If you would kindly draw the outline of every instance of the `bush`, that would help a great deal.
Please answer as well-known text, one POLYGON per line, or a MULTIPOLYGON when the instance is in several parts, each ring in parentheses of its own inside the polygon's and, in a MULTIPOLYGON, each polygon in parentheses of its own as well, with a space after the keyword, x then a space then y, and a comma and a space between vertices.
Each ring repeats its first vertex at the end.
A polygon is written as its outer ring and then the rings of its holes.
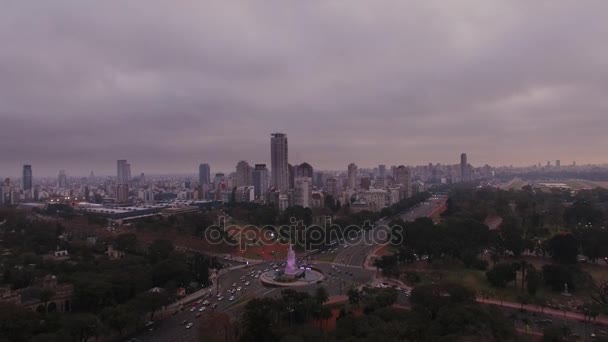
POLYGON ((420 275, 416 272, 408 272, 406 276, 407 281, 411 283, 418 283, 422 280, 420 275))
POLYGON ((491 269, 490 271, 486 272, 486 276, 491 285, 495 287, 504 287, 510 282, 516 280, 516 273, 514 268, 510 264, 506 264, 502 263, 503 264, 498 264, 491 269))
POLYGON ((474 269, 478 270, 483 271, 487 270, 489 263, 485 260, 483 260, 479 258, 475 258, 472 263, 471 265, 474 269))
POLYGON ((557 291, 564 291, 566 283, 568 287, 568 291, 574 291, 576 287, 575 280, 575 274, 577 270, 573 266, 569 266, 552 264, 543 266, 543 277, 545 281, 545 285, 549 286, 552 290, 557 291))

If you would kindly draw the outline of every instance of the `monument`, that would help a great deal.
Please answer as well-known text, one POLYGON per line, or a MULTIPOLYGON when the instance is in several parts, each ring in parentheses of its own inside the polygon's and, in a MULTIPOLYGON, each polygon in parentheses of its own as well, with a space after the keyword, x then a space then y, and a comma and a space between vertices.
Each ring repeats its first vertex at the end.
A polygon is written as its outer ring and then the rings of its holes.
POLYGON ((292 247, 292 245, 290 242, 287 255, 287 259, 286 264, 284 271, 284 276, 289 277, 295 278, 298 274, 300 270, 298 268, 296 264, 296 257, 295 252, 292 247))
POLYGON ((280 287, 303 286, 320 282, 325 278, 322 272, 317 269, 313 269, 312 265, 303 265, 301 268, 297 265, 295 252, 291 243, 290 242, 287 254, 287 258, 284 269, 280 270, 278 268, 274 270, 270 270, 261 274, 259 278, 261 283, 265 286, 276 287, 280 287))

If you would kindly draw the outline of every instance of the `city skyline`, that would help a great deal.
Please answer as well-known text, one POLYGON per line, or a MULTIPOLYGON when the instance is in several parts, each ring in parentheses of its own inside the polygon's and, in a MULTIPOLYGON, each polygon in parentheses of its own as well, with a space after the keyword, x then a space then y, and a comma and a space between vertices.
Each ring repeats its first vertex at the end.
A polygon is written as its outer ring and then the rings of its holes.
POLYGON ((577 3, 507 2, 462 1, 448 4, 444 2, 347 1, 287 3, 195 2, 166 3, 158 1, 134 2, 131 6, 100 2, 92 4, 61 0, 50 3, 9 2, 0 14, 0 44, 11 48, 0 49, 0 122, 0 175, 18 175, 22 164, 34 165, 36 174, 53 176, 62 168, 69 174, 111 174, 116 159, 129 159, 135 169, 161 173, 191 173, 201 161, 209 162, 215 170, 230 170, 238 159, 269 164, 267 134, 278 130, 290 136, 290 159, 295 163, 308 162, 318 169, 339 169, 356 158, 358 165, 447 163, 458 162, 454 157, 465 150, 477 164, 528 166, 545 160, 605 164, 604 128, 608 126, 605 57, 608 3, 593 0, 584 6, 577 3), (586 25, 579 25, 579 18, 585 18, 586 25))
MULTIPOLYGON (((83 172, 77 172, 57 166, 57 168, 50 168, 50 173, 44 173, 39 171, 34 163, 14 165, 11 169, 16 169, 11 173, 0 173, 0 177, 7 177, 15 179, 22 179, 23 166, 35 167, 35 177, 42 178, 57 178, 58 174, 69 177, 91 177, 92 174, 96 177, 110 177, 117 178, 117 161, 122 161, 122 159, 109 161, 110 166, 105 166, 99 170, 82 168, 83 172)), ((151 169, 145 169, 136 165, 134 174, 146 173, 146 175, 157 176, 173 175, 178 176, 190 176, 200 182, 200 169, 201 165, 206 165, 209 169, 211 179, 217 174, 231 175, 232 173, 237 174, 237 166, 241 161, 250 162, 249 166, 253 169, 254 164, 272 165, 269 157, 267 161, 262 161, 246 159, 247 160, 235 160, 234 165, 223 168, 215 168, 211 162, 206 163, 194 162, 192 167, 188 169, 173 170, 165 168, 151 169)), ((431 164, 436 165, 447 165, 456 166, 460 169, 462 165, 461 154, 458 154, 454 160, 449 162, 433 161, 418 163, 402 163, 398 161, 393 161, 382 164, 363 165, 356 162, 354 163, 358 169, 365 170, 372 170, 380 167, 404 165, 407 167, 418 167, 431 164)), ((555 167, 558 160, 540 160, 535 163, 518 165, 512 164, 492 164, 480 162, 468 162, 468 165, 475 167, 482 167, 486 165, 497 168, 501 168, 512 167, 516 168, 541 167, 555 167)), ((332 168, 317 167, 315 163, 309 165, 315 165, 315 171, 328 172, 343 172, 348 173, 348 167, 350 163, 332 168)), ((562 163, 557 167, 580 166, 607 166, 608 162, 596 163, 586 163, 573 160, 568 163, 562 163)), ((298 166, 302 163, 309 164, 309 161, 303 160, 298 162, 289 161, 289 165, 298 166)), ((137 160, 137 158, 129 158, 128 161, 137 160)), ((130 172, 131 162, 128 166, 130 172)))

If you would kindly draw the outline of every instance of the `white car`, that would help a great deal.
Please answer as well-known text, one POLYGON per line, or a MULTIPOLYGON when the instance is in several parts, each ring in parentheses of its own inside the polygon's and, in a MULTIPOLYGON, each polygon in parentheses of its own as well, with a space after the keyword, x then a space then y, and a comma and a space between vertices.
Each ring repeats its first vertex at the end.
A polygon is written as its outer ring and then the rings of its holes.
POLYGON ((246 283, 245 281, 245 286, 251 285, 250 284, 250 283, 248 280, 246 283))
POLYGON ((235 290, 240 291, 242 290, 242 287, 236 287, 238 288, 235 290))
POLYGON ((203 307, 199 308, 200 309, 197 311, 202 312, 207 309, 206 308, 205 306, 201 306, 203 307))
POLYGON ((194 306, 190 309, 190 312, 192 312, 196 311, 197 308, 194 306))
POLYGON ((224 298, 225 297, 221 296, 218 298, 218 301, 222 301, 224 298))
POLYGON ((235 297, 233 296, 232 295, 229 299, 229 301, 234 301, 235 297))
POLYGON ((189 323, 186 325, 186 329, 189 329, 193 327, 193 323, 189 323))

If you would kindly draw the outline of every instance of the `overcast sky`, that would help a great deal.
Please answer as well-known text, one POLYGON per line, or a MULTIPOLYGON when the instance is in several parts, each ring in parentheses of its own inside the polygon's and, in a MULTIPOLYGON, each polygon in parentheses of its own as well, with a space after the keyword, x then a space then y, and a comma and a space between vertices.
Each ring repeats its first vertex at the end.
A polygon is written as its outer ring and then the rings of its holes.
POLYGON ((19 175, 23 163, 32 163, 35 175, 54 175, 62 168, 70 175, 86 175, 91 169, 100 174, 115 174, 117 159, 129 159, 134 173, 195 173, 200 162, 209 162, 213 171, 232 171, 239 159, 270 164, 270 133, 277 131, 288 134, 290 163, 306 161, 318 169, 344 169, 352 161, 361 166, 401 164, 458 163, 460 152, 467 152, 471 164, 524 165, 558 159, 565 163, 608 163, 608 0, 562 1, 547 0, 471 1, 338 0, 174 1, 0 0, 0 175, 19 175))

